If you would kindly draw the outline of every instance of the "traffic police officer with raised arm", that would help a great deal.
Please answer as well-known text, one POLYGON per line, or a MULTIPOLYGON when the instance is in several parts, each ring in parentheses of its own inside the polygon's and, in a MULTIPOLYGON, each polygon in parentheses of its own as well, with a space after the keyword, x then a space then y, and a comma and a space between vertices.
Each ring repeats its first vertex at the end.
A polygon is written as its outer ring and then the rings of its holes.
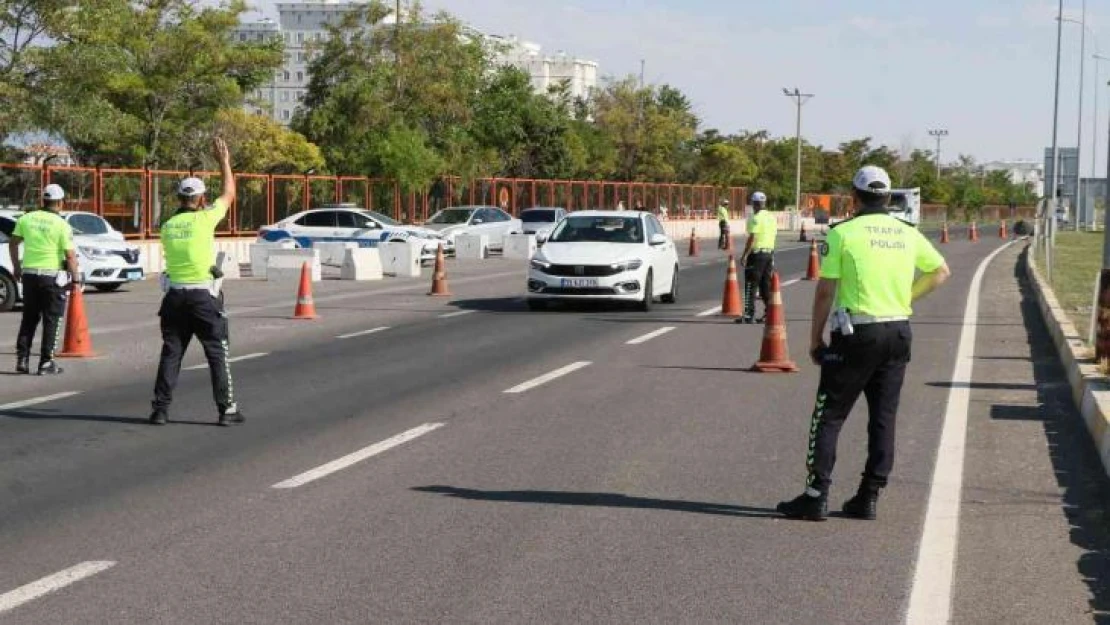
POLYGON ((221 293, 213 287, 218 273, 214 267, 215 253, 214 237, 217 226, 226 216, 237 194, 227 145, 218 137, 214 141, 215 155, 221 170, 223 192, 209 207, 205 207, 205 186, 202 180, 190 177, 180 182, 178 189, 179 210, 162 224, 160 233, 165 259, 164 285, 167 289, 159 311, 163 341, 150 422, 158 426, 166 423, 183 356, 193 335, 201 342, 208 364, 221 426, 243 423, 244 419, 234 400, 232 379, 228 362, 229 330, 221 293))
POLYGON ((80 282, 71 226, 58 214, 65 196, 64 191, 59 185, 51 184, 45 187, 43 195, 43 208, 23 215, 17 222, 9 242, 9 250, 15 279, 21 282, 23 295, 23 313, 17 340, 17 373, 30 373, 30 355, 33 339, 40 320, 43 326, 38 373, 42 375, 60 374, 64 371, 53 360, 59 342, 62 319, 65 313, 66 292, 80 282), (22 261, 18 250, 21 243, 24 247, 22 261))
POLYGON ((892 469, 895 450, 895 426, 902 384, 911 353, 911 305, 943 283, 951 273, 937 249, 913 225, 891 217, 887 211, 892 186, 888 174, 879 167, 865 166, 853 178, 853 194, 857 209, 855 216, 832 227, 822 248, 823 260, 813 306, 810 348, 811 359, 822 369, 810 431, 807 460, 808 478, 804 494, 778 505, 778 511, 788 517, 817 521, 826 519, 828 498, 840 429, 861 393, 866 396, 869 412, 867 461, 857 493, 843 505, 844 514, 854 518, 875 519, 877 498, 892 469), (824 328, 832 312, 831 344, 824 343, 824 328))
POLYGON ((724 250, 728 248, 727 239, 730 235, 729 218, 730 220, 729 205, 729 199, 722 199, 719 204, 717 210, 717 216, 719 224, 719 230, 718 249, 724 250))
POLYGON ((766 209, 766 195, 761 192, 755 192, 751 199, 753 213, 747 222, 748 236, 741 260, 745 273, 745 313, 735 323, 761 323, 763 318, 755 319, 755 300, 757 288, 759 297, 763 302, 765 317, 770 294, 778 226, 776 217, 766 209))

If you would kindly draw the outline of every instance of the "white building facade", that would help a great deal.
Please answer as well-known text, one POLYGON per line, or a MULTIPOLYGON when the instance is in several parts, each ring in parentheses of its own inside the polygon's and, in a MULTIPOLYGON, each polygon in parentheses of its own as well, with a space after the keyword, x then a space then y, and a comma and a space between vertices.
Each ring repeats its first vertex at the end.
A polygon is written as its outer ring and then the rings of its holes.
MULTIPOLYGON (((338 23, 347 14, 365 7, 368 3, 345 0, 307 0, 299 2, 280 2, 276 4, 278 20, 266 19, 241 23, 231 36, 241 42, 280 39, 284 45, 284 61, 271 83, 257 90, 252 96, 254 104, 247 106, 248 110, 270 114, 278 122, 288 125, 307 92, 309 84, 310 45, 328 37, 327 27, 338 23)), ((598 63, 573 58, 561 51, 553 56, 544 56, 539 45, 517 39, 483 35, 496 49, 495 64, 517 66, 531 75, 537 93, 547 93, 549 88, 565 80, 569 82, 572 97, 586 98, 598 82, 598 63)), ((394 24, 394 17, 390 16, 382 23, 394 24)))
POLYGON ((1006 171, 1012 183, 1019 185, 1026 185, 1031 186, 1032 192, 1038 197, 1043 197, 1045 193, 1045 165, 1034 160, 1005 160, 986 163, 982 165, 983 172, 1006 171))

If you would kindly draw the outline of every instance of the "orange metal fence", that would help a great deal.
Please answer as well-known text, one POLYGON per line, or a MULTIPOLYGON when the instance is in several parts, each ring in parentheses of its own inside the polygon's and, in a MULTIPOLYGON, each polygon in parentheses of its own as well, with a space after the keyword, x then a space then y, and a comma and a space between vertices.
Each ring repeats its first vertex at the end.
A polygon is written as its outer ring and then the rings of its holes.
MULTIPOLYGON (((442 208, 465 205, 496 205, 515 215, 525 208, 540 206, 560 206, 570 210, 628 208, 652 211, 671 219, 715 219, 717 203, 727 197, 733 216, 741 216, 747 200, 747 190, 738 187, 722 189, 713 186, 631 182, 487 178, 466 181, 451 177, 440 179, 421 192, 406 193, 392 180, 353 176, 292 175, 237 173, 238 198, 218 233, 229 236, 254 234, 261 227, 306 209, 332 203, 347 203, 380 212, 405 223, 421 223, 442 208)), ((57 182, 67 191, 66 209, 92 212, 103 216, 129 238, 155 238, 162 215, 175 205, 174 188, 180 179, 191 174, 202 179, 213 193, 219 187, 218 173, 156 170, 67 167, 49 167, 0 164, 0 206, 22 209, 38 205, 43 186, 57 182)))

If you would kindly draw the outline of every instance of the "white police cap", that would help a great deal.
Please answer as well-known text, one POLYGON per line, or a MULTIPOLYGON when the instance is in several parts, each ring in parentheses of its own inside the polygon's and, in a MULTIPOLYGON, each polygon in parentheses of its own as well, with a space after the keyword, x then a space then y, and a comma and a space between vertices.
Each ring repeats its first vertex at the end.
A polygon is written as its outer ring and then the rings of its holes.
POLYGON ((178 195, 186 197, 194 197, 202 195, 206 193, 206 187, 203 181, 198 178, 191 177, 183 180, 179 183, 178 190, 178 195))
POLYGON ((49 201, 59 201, 65 199, 65 193, 62 187, 56 184, 51 184, 44 187, 43 196, 44 200, 49 201))
POLYGON ((853 179, 853 186, 857 189, 861 191, 882 195, 889 194, 892 186, 891 180, 888 174, 883 168, 871 165, 867 165, 858 170, 853 179))
POLYGON ((762 192, 758 192, 753 193, 751 197, 751 202, 766 202, 767 200, 766 195, 762 192))

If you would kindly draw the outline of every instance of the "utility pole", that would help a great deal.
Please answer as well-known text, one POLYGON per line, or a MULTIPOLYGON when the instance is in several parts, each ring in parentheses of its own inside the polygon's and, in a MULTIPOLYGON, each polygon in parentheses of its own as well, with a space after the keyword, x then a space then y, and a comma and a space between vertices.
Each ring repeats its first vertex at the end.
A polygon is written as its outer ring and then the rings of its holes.
POLYGON ((1104 239, 1102 261, 1102 267, 1099 279, 1099 295, 1096 304, 1097 325, 1095 345, 1096 361, 1101 363, 1110 357, 1110 124, 1108 124, 1107 165, 1107 177, 1108 183, 1105 188, 1104 201, 1104 239))
POLYGON ((783 94, 794 100, 796 104, 796 135, 797 151, 796 168, 795 201, 794 206, 796 211, 800 211, 801 179, 802 155, 801 130, 801 116, 802 106, 809 100, 814 97, 814 94, 804 94, 796 86, 792 91, 783 87, 783 94))
POLYGON ((1052 163, 1053 163, 1050 192, 1050 200, 1047 206, 1052 209, 1049 218, 1053 223, 1056 219, 1056 212, 1060 174, 1059 170, 1058 125, 1061 53, 1063 20, 1063 0, 1058 1, 1058 24, 1055 69, 1054 110, 1052 128, 1052 163))
POLYGON ((1078 232, 1080 228, 1079 224, 1081 211, 1083 210, 1080 159, 1081 159, 1083 119, 1083 102, 1085 75, 1086 41, 1087 30, 1086 19, 1086 0, 1082 0, 1081 31, 1080 73, 1079 82, 1079 103, 1077 128, 1076 169, 1075 219, 1074 230, 1078 232))
POLYGON ((640 89, 643 89, 645 84, 645 69, 646 61, 642 58, 640 61, 640 66, 639 83, 640 89))
MULTIPOLYGON (((1097 38, 1096 41, 1096 53, 1091 57, 1095 60, 1094 101, 1094 113, 1092 122, 1093 130, 1092 129, 1093 143, 1091 153, 1091 178, 1095 178, 1097 166, 1097 157, 1099 137, 1098 125, 1100 108, 1099 101, 1099 95, 1102 89, 1100 68, 1101 70, 1101 61, 1110 60, 1110 57, 1103 56, 1098 51, 1097 38)), ((1092 200, 1092 226, 1097 225, 1097 214, 1092 200)))
POLYGON ((400 46, 400 31, 402 18, 401 15, 401 0, 396 0, 395 5, 395 23, 393 37, 393 45, 395 58, 396 100, 398 104, 401 98, 402 90, 401 53, 400 46))
POLYGON ((929 135, 935 137, 936 141, 936 149, 935 153, 936 167, 936 179, 939 181, 941 177, 941 142, 943 138, 948 136, 949 132, 945 129, 931 129, 927 131, 929 135))

